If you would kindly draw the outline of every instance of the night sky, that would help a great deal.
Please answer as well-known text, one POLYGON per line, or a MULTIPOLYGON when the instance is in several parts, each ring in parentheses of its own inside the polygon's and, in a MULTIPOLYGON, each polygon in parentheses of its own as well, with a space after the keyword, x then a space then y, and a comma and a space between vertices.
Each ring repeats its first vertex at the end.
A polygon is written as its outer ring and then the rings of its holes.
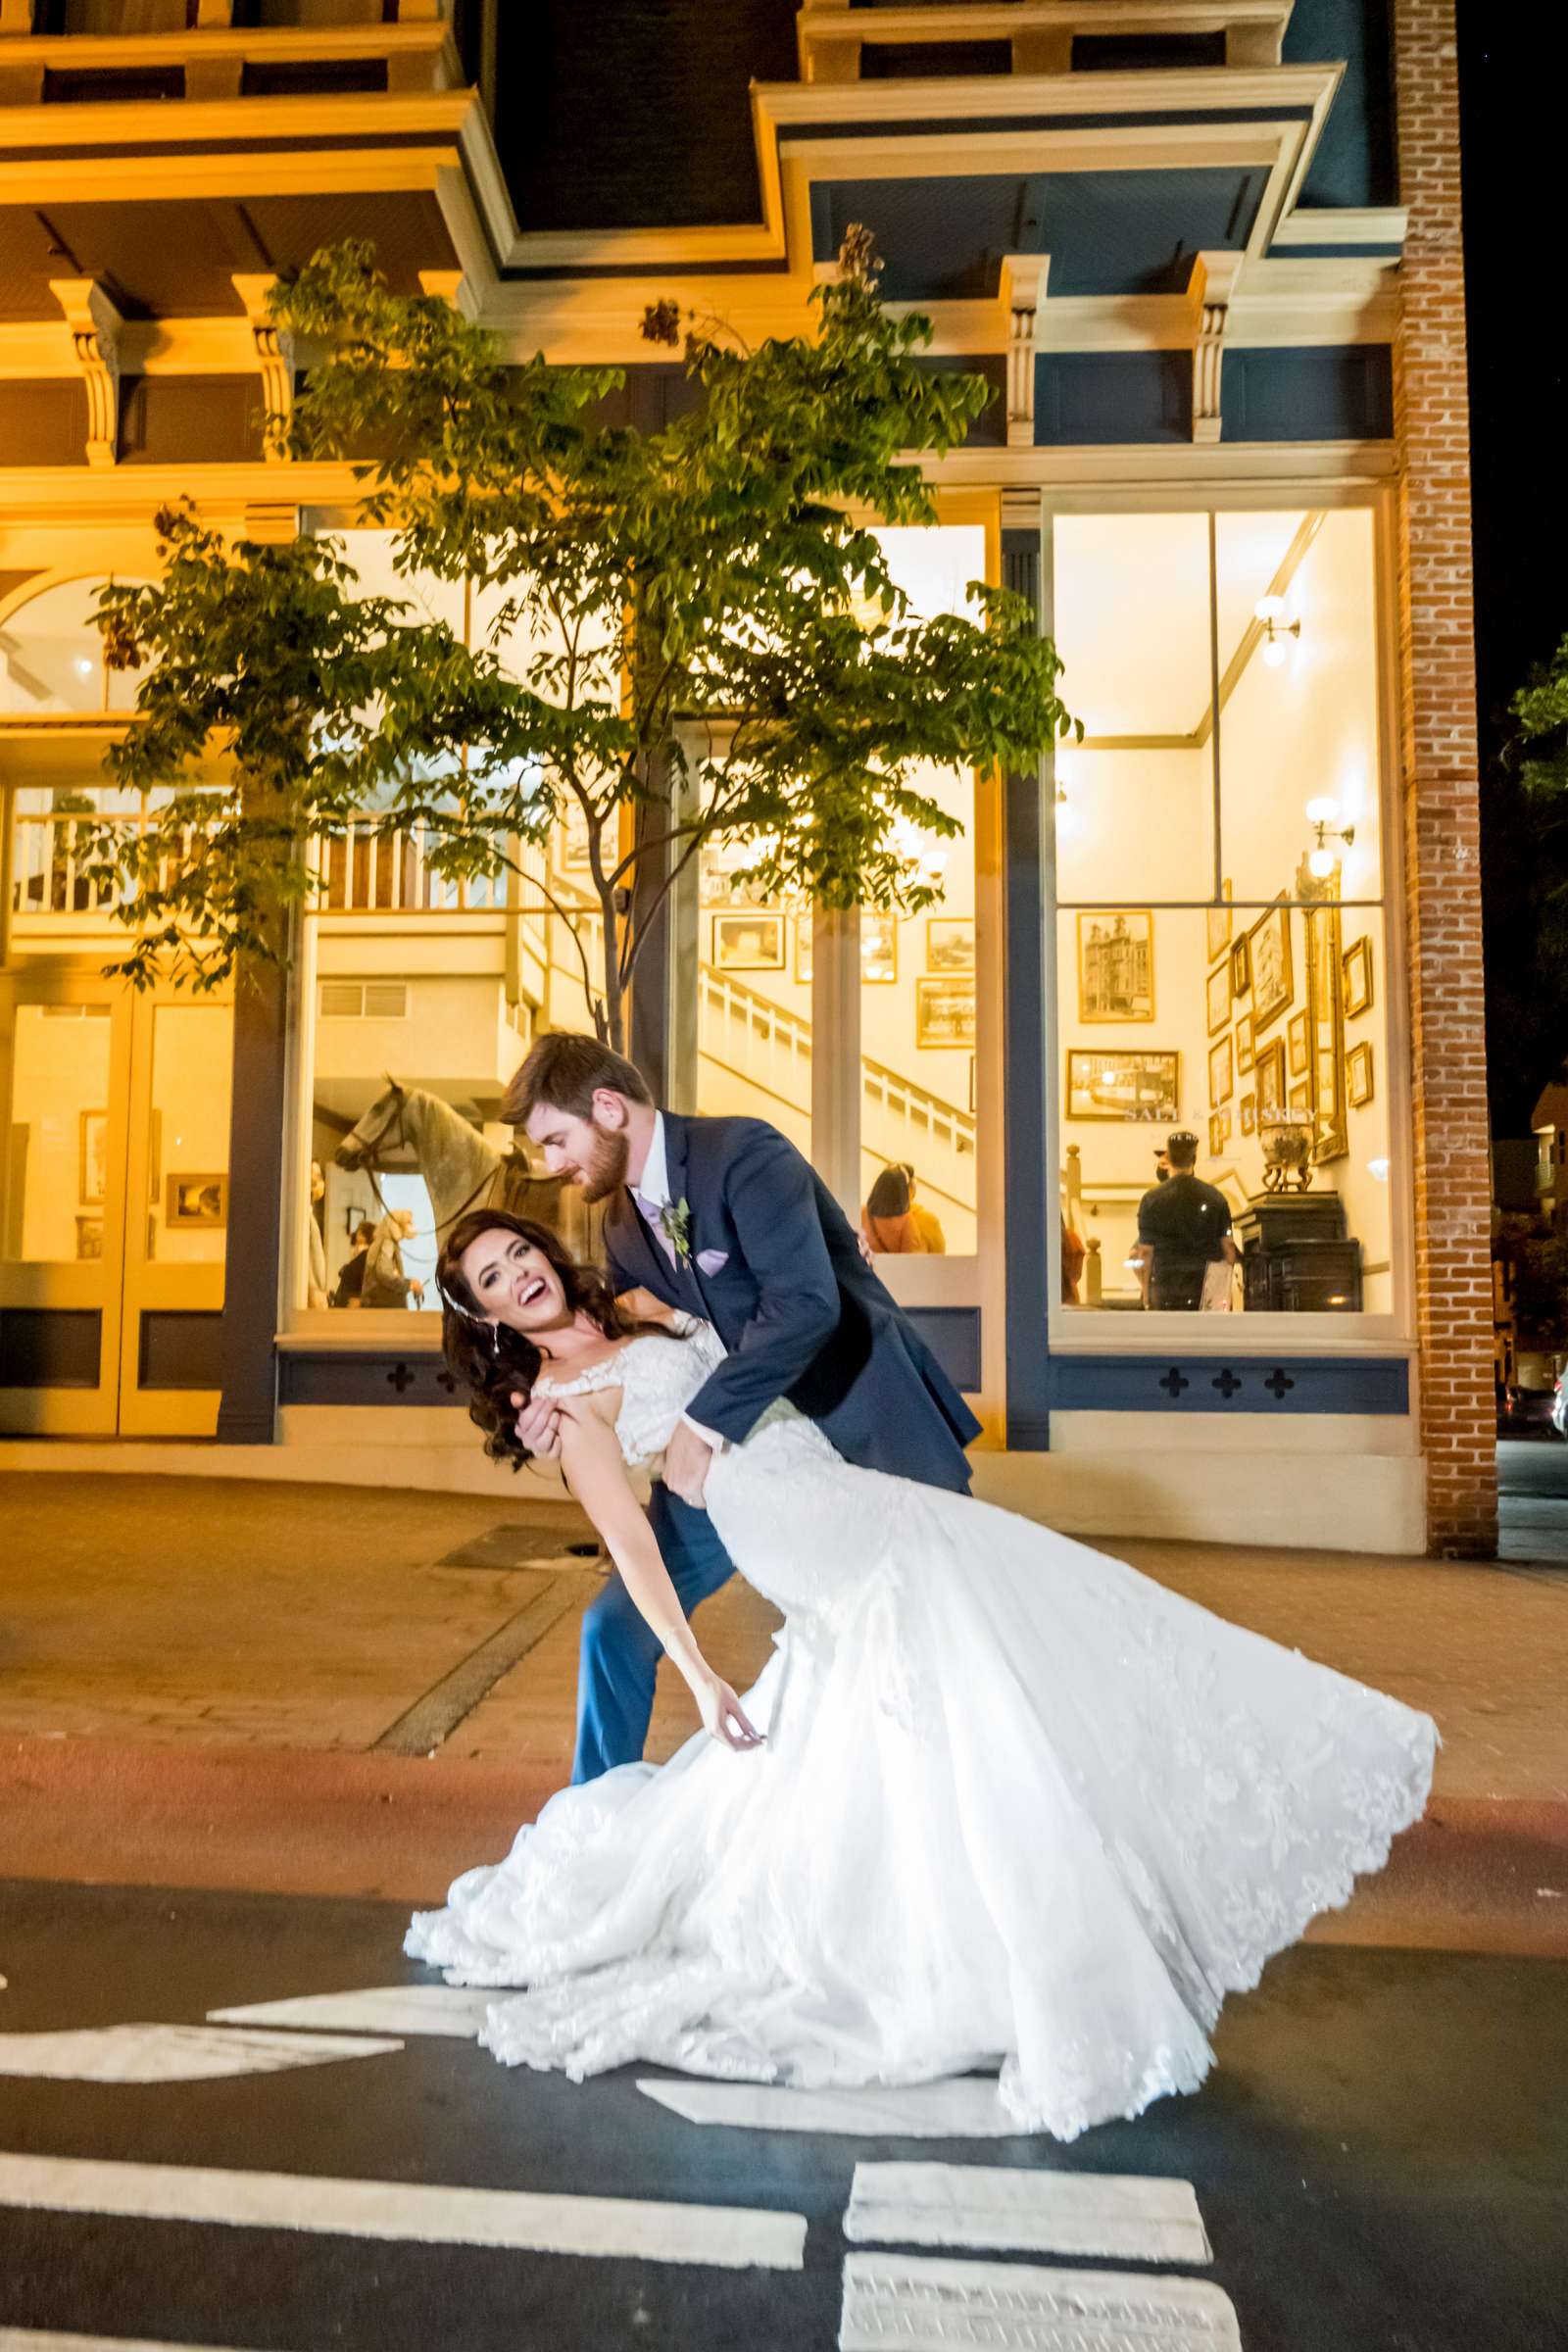
POLYGON ((1557 250, 1568 169, 1568 33, 1560 8, 1510 4, 1510 0, 1458 0, 1463 127, 1466 274, 1472 417, 1478 683, 1483 769, 1484 876, 1487 893, 1489 1037, 1494 1133, 1527 1133, 1536 1095, 1568 1052, 1568 821, 1548 825, 1528 810, 1498 763, 1510 695, 1568 633, 1567 334, 1557 250))

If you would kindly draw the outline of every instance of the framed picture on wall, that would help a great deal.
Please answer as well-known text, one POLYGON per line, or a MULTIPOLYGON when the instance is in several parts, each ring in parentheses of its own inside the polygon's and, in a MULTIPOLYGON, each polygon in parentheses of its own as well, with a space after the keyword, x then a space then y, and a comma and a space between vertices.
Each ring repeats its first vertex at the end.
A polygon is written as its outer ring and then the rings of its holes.
POLYGON ((1229 1138, 1231 1121, 1229 1111, 1215 1110, 1210 1113, 1208 1123, 1208 1147, 1210 1158, 1217 1157, 1229 1138))
POLYGON ((1134 1049, 1104 1051, 1073 1049, 1067 1054, 1066 1115, 1071 1118, 1173 1124, 1179 1117, 1179 1052, 1134 1049))
POLYGON ((927 920, 926 963, 929 972, 936 975, 974 971, 975 965, 975 926, 973 916, 929 916, 927 920))
POLYGON ((1292 1015, 1287 1029, 1290 1075, 1294 1078, 1305 1075, 1309 1064, 1309 1032, 1307 1015, 1304 1010, 1292 1015))
POLYGON ((897 917, 893 912, 862 910, 859 917, 859 960, 862 985, 892 984, 897 978, 897 917))
POLYGON ((172 1173, 167 1178, 166 1224, 174 1230, 223 1229, 227 1222, 228 1178, 224 1173, 172 1173))
POLYGON ((1235 1045, 1236 1066, 1238 1073, 1245 1074, 1254 1068, 1255 1049, 1253 1022, 1250 1011, 1238 1016, 1235 1029, 1235 1045))
POLYGON ((1228 1102, 1234 1090, 1234 1063, 1231 1038, 1228 1034, 1210 1049, 1208 1058, 1208 1079, 1210 1103, 1216 1106, 1228 1102))
POLYGON ((1213 962, 1230 943, 1232 930, 1232 882, 1228 878, 1220 883, 1221 902, 1206 908, 1206 934, 1207 961, 1213 962))
POLYGON ((712 964, 720 971, 778 970, 784 969, 784 915, 758 910, 738 913, 715 914, 712 918, 712 964))
POLYGON ((1373 1051, 1371 1042, 1363 1042, 1350 1049, 1347 1056, 1346 1068, 1348 1100, 1352 1108, 1364 1106, 1373 1101, 1375 1092, 1373 1051))
POLYGON ((1304 1123, 1310 1123, 1312 1112, 1311 1091, 1308 1084, 1302 1083, 1291 1087, 1289 1095, 1289 1108, 1293 1116, 1304 1123))
POLYGON ((1079 1018, 1084 1023, 1152 1021, 1154 1016, 1153 962, 1153 916, 1149 910, 1119 910, 1111 912, 1080 912, 1077 916, 1079 971, 1079 1018))
POLYGON ((1256 1098, 1251 1095, 1242 1096, 1239 1104, 1239 1125, 1242 1136, 1247 1137, 1253 1135, 1256 1129, 1256 1098))
POLYGON ((1290 910, 1282 899, 1268 908, 1249 932, 1254 1030, 1259 1034, 1290 1006, 1295 995, 1291 946, 1290 910))
POLYGON ((1369 1010, 1373 1003, 1373 978, 1372 946, 1371 939, 1363 935, 1344 951, 1342 961, 1344 984, 1344 1009, 1347 1017, 1354 1017, 1369 1010))
POLYGON ((1286 1067, 1284 1040, 1277 1038, 1256 1052, 1254 1069, 1254 1087, 1259 1122, 1281 1118, 1287 1109, 1286 1067))
POLYGON ((794 947, 794 976, 797 983, 809 984, 812 978, 812 951, 814 915, 808 913, 794 916, 793 921, 794 947))
POLYGON ((90 1213, 77 1213, 75 1217, 75 1258, 79 1261, 97 1261, 102 1259, 104 1247, 104 1220, 101 1215, 90 1213))
POLYGON ((976 1041, 976 991, 973 977, 926 977, 916 979, 916 1047, 923 1049, 956 1049, 972 1052, 976 1041))
POLYGON ((107 1150, 109 1114, 107 1110, 82 1110, 79 1115, 78 1183, 78 1200, 84 1206, 103 1205, 107 1192, 107 1150))
POLYGON ((1230 973, 1230 987, 1232 1000, 1240 999, 1248 994, 1251 984, 1250 964, 1248 936, 1244 934, 1235 941, 1231 949, 1230 973))
POLYGON ((1206 987, 1206 1032, 1211 1037, 1228 1026, 1231 1008, 1230 965, 1228 959, 1221 961, 1208 975, 1206 987))

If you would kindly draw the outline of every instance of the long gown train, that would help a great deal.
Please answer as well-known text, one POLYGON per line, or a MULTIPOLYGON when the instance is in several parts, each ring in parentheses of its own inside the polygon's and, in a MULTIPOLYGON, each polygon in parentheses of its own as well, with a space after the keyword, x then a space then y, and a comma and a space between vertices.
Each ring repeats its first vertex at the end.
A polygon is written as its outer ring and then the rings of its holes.
MULTIPOLYGON (((636 2059, 710 2076, 811 2086, 906 2082, 1000 2064, 1002 2100, 1020 2127, 1065 2137, 1201 2082, 1222 1998, 1255 1984, 1266 1960, 1386 1860, 1393 1838, 1424 1810, 1437 1737, 1427 1716, 1204 1611, 1104 1555, 996 1507, 844 1463, 819 1431, 782 1404, 710 1471, 707 1507, 739 1571, 785 1612, 773 1658, 746 1702, 767 1744, 738 1755, 698 1735, 665 1767, 630 1766, 556 1795, 501 1863, 465 1873, 440 1911, 416 1916, 405 1947, 460 1984, 527 1988, 491 2006, 481 2039, 501 2060, 585 2076, 636 2059)), ((628 1461, 654 1461, 721 1349, 706 1325, 685 1342, 648 1335, 563 1391, 619 1383, 618 1432, 628 1461)))

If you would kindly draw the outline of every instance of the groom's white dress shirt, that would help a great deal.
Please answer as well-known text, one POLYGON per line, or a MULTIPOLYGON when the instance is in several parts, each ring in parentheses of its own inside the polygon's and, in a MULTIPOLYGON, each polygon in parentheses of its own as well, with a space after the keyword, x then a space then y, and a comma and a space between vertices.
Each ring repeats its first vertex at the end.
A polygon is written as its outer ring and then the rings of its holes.
MULTIPOLYGON (((629 1188, 634 1202, 655 1240, 674 1267, 677 1263, 676 1248, 662 1221, 662 1212, 673 1204, 668 1176, 666 1140, 662 1112, 658 1110, 649 1149, 640 1179, 629 1188)), ((728 1441, 694 1419, 688 1411, 681 1418, 717 1455, 727 1449, 728 1441)))

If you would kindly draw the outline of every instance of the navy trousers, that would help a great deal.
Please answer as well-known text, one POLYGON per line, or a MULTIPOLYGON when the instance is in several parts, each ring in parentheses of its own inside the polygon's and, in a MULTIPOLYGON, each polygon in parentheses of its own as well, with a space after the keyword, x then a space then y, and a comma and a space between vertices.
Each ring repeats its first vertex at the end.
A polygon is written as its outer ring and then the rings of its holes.
MULTIPOLYGON (((633 1603, 616 1573, 585 1613, 581 1630, 576 1745, 572 1784, 592 1781, 611 1768, 641 1759, 652 1711, 662 1644, 633 1603)), ((706 1512, 689 1505, 660 1482, 653 1486, 648 1516, 683 1612, 687 1617, 735 1571, 706 1512)))

